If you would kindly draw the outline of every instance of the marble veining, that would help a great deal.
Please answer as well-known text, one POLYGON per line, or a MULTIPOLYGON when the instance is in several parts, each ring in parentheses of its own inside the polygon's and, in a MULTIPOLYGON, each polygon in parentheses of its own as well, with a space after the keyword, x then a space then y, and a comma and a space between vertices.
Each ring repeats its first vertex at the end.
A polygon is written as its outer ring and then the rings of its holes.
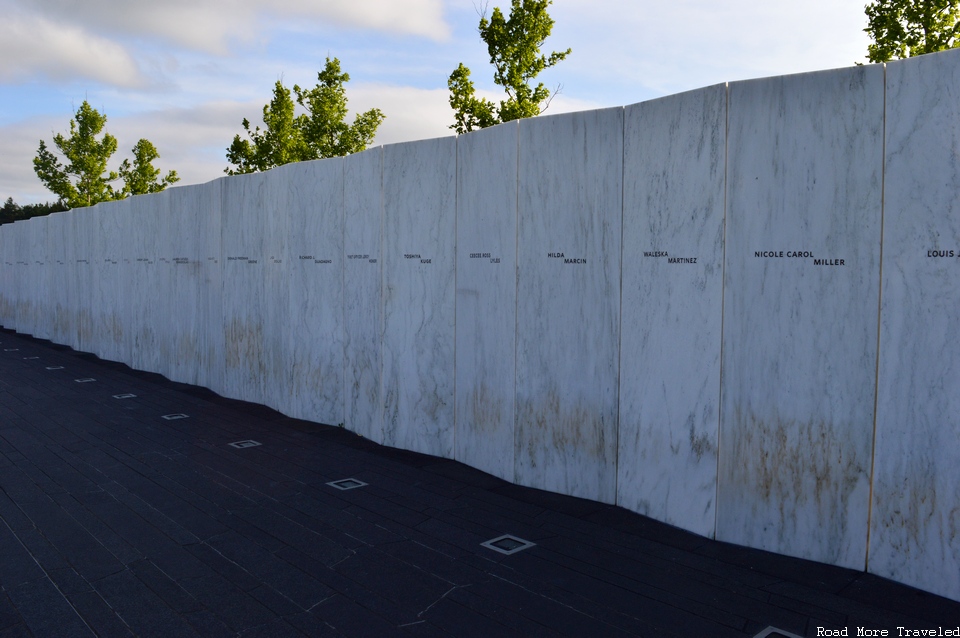
POLYGON ((516 482, 525 485, 610 503, 616 500, 616 479, 622 194, 623 109, 615 108, 521 120, 519 127, 516 422, 516 482))
POLYGON ((617 505, 712 538, 715 532, 721 341, 726 103, 726 85, 719 85, 625 107, 622 285, 617 505))
POLYGON ((195 216, 188 227, 197 234, 196 256, 198 260, 199 282, 198 353, 197 384, 216 390, 222 389, 222 373, 224 350, 221 267, 221 198, 222 184, 226 177, 200 186, 196 194, 198 201, 195 210, 195 216))
POLYGON ((879 281, 883 107, 883 67, 867 66, 729 84, 726 240, 721 415, 717 539, 862 570, 865 556, 873 426, 879 281))
POLYGON ((456 137, 449 137, 385 146, 383 150, 383 382, 383 444, 452 459, 454 448, 454 368, 456 172, 456 137))
POLYGON ((285 348, 289 375, 285 400, 280 409, 289 416, 335 425, 343 423, 343 371, 344 367, 343 324, 343 159, 329 159, 285 166, 283 188, 278 198, 281 208, 287 211, 287 232, 288 324, 285 348))
POLYGON ((290 210, 284 205, 291 181, 291 174, 301 167, 294 165, 287 165, 264 172, 264 187, 261 194, 257 213, 262 234, 260 249, 260 279, 262 287, 259 311, 262 343, 260 357, 263 403, 279 411, 288 405, 292 371, 289 347, 290 309, 290 288, 289 284, 290 260, 287 247, 289 240, 288 225, 290 210))
POLYGON ((457 138, 457 159, 456 398, 456 459, 510 481, 514 479, 515 398, 517 177, 518 165, 518 122, 511 122, 457 138))
POLYGON ((874 481, 868 571, 960 601, 960 307, 960 203, 957 196, 960 172, 960 51, 953 50, 890 63, 886 73, 886 174, 884 192, 883 270, 874 481))
POLYGON ((344 410, 343 420, 345 428, 378 443, 383 443, 381 386, 382 376, 382 320, 383 316, 381 238, 382 216, 382 146, 343 158, 343 251, 341 255, 343 276, 344 410))
POLYGON ((96 261, 96 267, 99 272, 95 280, 94 319, 94 331, 97 336, 98 346, 96 353, 102 359, 117 361, 123 361, 123 334, 120 316, 122 309, 122 303, 119 292, 121 268, 117 252, 120 248, 125 222, 122 216, 128 212, 121 202, 112 202, 100 208, 96 230, 101 239, 101 249, 96 261))
POLYGON ((268 173, 256 173, 223 180, 221 219, 222 263, 222 296, 224 347, 223 380, 224 395, 257 403, 265 403, 264 383, 266 370, 263 353, 264 335, 264 318, 262 312, 264 301, 264 261, 265 257, 264 216, 268 186, 268 173))

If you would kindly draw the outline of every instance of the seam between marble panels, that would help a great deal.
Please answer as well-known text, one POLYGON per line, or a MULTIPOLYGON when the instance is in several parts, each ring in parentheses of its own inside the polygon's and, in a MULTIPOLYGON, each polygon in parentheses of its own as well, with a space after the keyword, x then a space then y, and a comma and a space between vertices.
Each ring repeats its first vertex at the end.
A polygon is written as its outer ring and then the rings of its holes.
POLYGON ((720 364, 719 368, 717 438, 716 442, 717 458, 715 488, 713 538, 718 538, 718 531, 721 455, 720 445, 723 422, 723 377, 724 359, 723 355, 724 343, 725 292, 726 286, 725 282, 726 250, 727 245, 726 234, 727 207, 729 131, 729 83, 724 83, 724 164, 723 209, 723 245, 721 271, 721 314, 720 337, 720 364))
POLYGON ((885 213, 886 140, 887 104, 887 65, 883 64, 883 102, 881 142, 880 227, 879 266, 877 320, 877 331, 875 373, 873 421, 873 429, 868 500, 865 551, 864 562, 864 571, 869 571, 870 543, 871 537, 873 497, 876 464, 875 460, 876 454, 879 384, 880 346, 881 318, 883 286, 883 248, 885 213))

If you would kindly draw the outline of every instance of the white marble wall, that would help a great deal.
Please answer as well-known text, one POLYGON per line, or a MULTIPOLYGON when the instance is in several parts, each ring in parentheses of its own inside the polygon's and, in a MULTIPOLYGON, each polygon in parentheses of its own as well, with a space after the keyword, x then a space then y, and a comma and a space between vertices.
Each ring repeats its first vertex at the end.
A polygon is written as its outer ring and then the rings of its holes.
POLYGON ((875 463, 868 570, 960 601, 960 338, 960 203, 956 194, 960 179, 960 51, 953 50, 888 64, 886 79, 886 174, 884 192, 883 271, 875 463))
POLYGON ((286 357, 290 376, 280 410, 293 417, 334 425, 343 423, 343 374, 344 370, 343 323, 343 161, 338 158, 290 165, 283 168, 285 175, 284 189, 278 194, 278 204, 287 213, 288 295, 286 357))
POLYGON ((157 332, 157 365, 151 370, 172 379, 177 376, 176 347, 183 319, 180 306, 185 302, 178 295, 175 261, 179 239, 181 208, 179 193, 172 189, 155 195, 153 199, 158 203, 159 211, 157 242, 157 259, 155 263, 156 277, 156 295, 153 301, 155 317, 153 321, 154 328, 157 332))
POLYGON ((264 215, 268 193, 267 172, 238 176, 223 182, 221 218, 222 266, 222 303, 224 340, 223 395, 258 403, 265 403, 264 381, 265 369, 263 350, 264 338, 264 320, 263 316, 265 251, 264 215))
POLYGON ((615 108, 522 120, 519 125, 518 243, 516 417, 516 481, 521 484, 609 503, 615 502, 618 413, 618 357, 620 317, 620 254, 621 246, 623 109, 615 108))
POLYGON ((131 224, 136 230, 133 234, 132 258, 134 267, 128 271, 125 283, 129 301, 132 305, 129 349, 133 368, 154 371, 158 370, 158 335, 161 327, 155 315, 160 311, 159 290, 159 239, 161 220, 160 199, 155 195, 146 195, 131 199, 131 224))
POLYGON ((44 224, 42 218, 27 219, 27 262, 28 279, 24 282, 26 286, 24 291, 26 299, 25 310, 25 324, 30 326, 32 335, 39 338, 48 338, 45 324, 46 306, 43 292, 45 285, 44 277, 45 259, 44 224))
POLYGON ((72 216, 66 212, 48 215, 48 231, 51 243, 51 248, 48 253, 48 259, 51 269, 52 301, 51 305, 52 321, 51 341, 58 343, 66 343, 67 339, 66 323, 67 319, 67 304, 68 276, 73 270, 72 265, 68 264, 66 252, 72 216))
POLYGON ((722 392, 717 537, 722 540, 862 570, 866 546, 876 364, 881 202, 883 106, 883 67, 869 66, 734 83, 729 84, 729 113, 722 392))
POLYGON ((95 281, 96 297, 94 304, 94 330, 99 337, 99 348, 96 354, 101 358, 114 361, 123 361, 124 331, 122 317, 125 302, 121 295, 121 274, 124 267, 120 251, 125 242, 129 240, 129 206, 122 202, 113 202, 100 206, 97 231, 101 239, 101 253, 97 261, 99 275, 95 281))
POLYGON ((93 322, 95 285, 99 270, 96 263, 101 245, 97 232, 99 211, 96 206, 83 209, 75 214, 74 239, 75 260, 77 264, 76 275, 76 290, 77 330, 74 342, 71 346, 76 350, 88 352, 96 352, 98 348, 98 338, 95 332, 93 322))
POLYGON ((0 273, 0 318, 0 324, 9 329, 13 329, 14 287, 15 283, 14 274, 15 263, 13 252, 14 225, 9 224, 0 226, 0 265, 2 269, 0 273))
POLYGON ((344 385, 344 423, 346 428, 378 443, 383 442, 381 381, 382 377, 382 321, 383 317, 381 239, 382 217, 382 172, 383 148, 379 147, 343 158, 343 208, 344 212, 343 267, 344 385))
POLYGON ((512 482, 515 474, 516 316, 517 290, 516 277, 517 225, 518 121, 458 137, 457 155, 456 368, 456 459, 512 482))
POLYGON ((190 221, 190 227, 195 229, 198 237, 199 282, 199 328, 201 344, 198 357, 197 384, 220 392, 223 388, 224 337, 222 304, 221 257, 221 193, 225 177, 198 187, 195 215, 190 221))
POLYGON ((960 320, 960 228, 955 188, 960 181, 959 51, 895 62, 884 69, 874 66, 733 83, 616 109, 535 118, 460 137, 401 144, 50 216, 0 227, 0 324, 308 419, 337 424, 388 445, 454 458, 524 485, 610 502, 720 540, 862 569, 960 600, 960 447, 957 325, 960 320))
POLYGON ((167 260, 163 265, 170 273, 170 300, 167 312, 170 316, 172 332, 168 341, 168 360, 166 364, 166 376, 173 380, 185 383, 197 384, 204 346, 205 328, 202 315, 203 276, 201 272, 205 239, 201 205, 204 186, 185 186, 169 190, 169 210, 166 224, 171 228, 170 241, 167 260))
POLYGON ((715 531, 719 422, 726 111, 726 85, 719 85, 626 107, 624 117, 624 178, 619 436, 617 505, 712 538, 715 531))
MULTIPOLYGON (((260 218, 256 223, 262 230, 262 295, 260 299, 260 315, 262 323, 261 377, 263 385, 262 403, 278 410, 287 402, 291 380, 291 364, 288 354, 290 319, 289 261, 287 248, 288 240, 288 211, 282 202, 283 195, 287 190, 291 181, 291 167, 282 167, 264 173, 264 187, 260 208, 253 213, 260 218)), ((252 226, 254 221, 247 217, 252 226)))
POLYGON ((29 285, 27 281, 29 277, 29 263, 28 259, 29 249, 29 239, 28 220, 17 221, 14 225, 16 233, 16 283, 14 324, 18 332, 29 332, 30 327, 26 320, 26 306, 28 302, 26 298, 28 293, 29 285))
POLYGON ((386 146, 383 150, 383 372, 383 442, 388 445, 452 459, 454 448, 454 365, 456 178, 456 137, 448 137, 386 146))

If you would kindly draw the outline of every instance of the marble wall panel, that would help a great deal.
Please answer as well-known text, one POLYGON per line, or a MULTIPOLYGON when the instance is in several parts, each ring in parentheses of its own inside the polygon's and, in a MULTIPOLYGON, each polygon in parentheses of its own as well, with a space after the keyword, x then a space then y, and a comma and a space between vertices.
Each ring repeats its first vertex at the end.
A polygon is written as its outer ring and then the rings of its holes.
POLYGON ((264 325, 262 311, 264 300, 264 214, 267 196, 267 178, 264 172, 230 178, 223 181, 221 216, 222 268, 222 301, 224 345, 223 395, 256 403, 264 403, 264 325))
POLYGON ((8 272, 8 281, 5 322, 4 326, 9 329, 16 329, 17 321, 19 287, 18 283, 21 268, 20 259, 20 229, 15 222, 4 226, 7 235, 5 265, 8 272))
POLYGON ((169 212, 164 224, 170 226, 168 261, 165 265, 171 274, 171 289, 167 310, 172 330, 169 341, 166 345, 168 359, 166 364, 167 376, 173 380, 194 385, 198 382, 205 337, 201 300, 203 293, 203 245, 205 241, 201 202, 204 186, 192 185, 168 190, 169 212))
POLYGON ((199 311, 198 342, 201 346, 198 358, 196 383, 220 393, 222 389, 222 372, 224 352, 224 339, 222 303, 221 254, 221 192, 225 178, 197 186, 195 215, 188 219, 189 227, 195 231, 198 239, 199 279, 199 311))
POLYGON ((382 265, 381 252, 382 204, 381 200, 383 148, 379 147, 343 158, 343 184, 344 236, 343 243, 344 409, 344 423, 346 428, 378 443, 383 443, 381 382, 382 364, 382 265))
POLYGON ((37 297, 40 303, 38 307, 37 326, 37 337, 49 340, 52 334, 53 327, 51 299, 51 286, 52 282, 51 275, 50 258, 49 221, 46 217, 38 218, 39 224, 39 236, 36 241, 40 257, 39 279, 37 283, 37 297))
POLYGON ((28 317, 30 313, 30 275, 31 271, 30 264, 30 220, 22 220, 14 223, 16 231, 17 259, 16 316, 14 323, 17 332, 28 334, 32 331, 28 317))
POLYGON ((616 500, 616 488, 622 179, 623 109, 614 108, 521 120, 519 127, 518 260, 517 308, 516 479, 520 484, 610 503, 616 500))
POLYGON ((265 175, 265 188, 262 203, 260 226, 263 234, 263 263, 262 267, 263 287, 260 310, 263 327, 263 348, 262 352, 263 380, 263 403, 280 411, 288 402, 291 379, 291 373, 288 348, 290 320, 289 311, 289 261, 287 248, 288 240, 288 211, 281 201, 290 184, 291 171, 287 166, 269 170, 265 175))
POLYGON ((516 321, 517 294, 516 273, 518 141, 518 122, 515 121, 457 138, 457 247, 456 335, 456 459, 512 482, 515 474, 516 321))
POLYGON ((28 303, 29 285, 29 231, 28 220, 15 222, 16 236, 17 276, 15 299, 16 299, 16 316, 14 322, 15 329, 19 332, 28 333, 28 328, 26 307, 28 303))
POLYGON ((337 158, 285 166, 286 179, 277 201, 287 213, 288 295, 286 355, 289 374, 282 411, 293 417, 334 425, 344 423, 343 390, 344 357, 343 324, 343 159, 337 158))
POLYGON ((386 146, 383 150, 383 292, 384 296, 383 361, 383 442, 387 445, 452 459, 454 448, 454 410, 456 163, 456 137, 448 137, 386 146))
POLYGON ((179 204, 172 189, 150 196, 150 202, 157 212, 158 218, 156 224, 156 259, 153 265, 155 271, 154 288, 154 297, 150 300, 152 323, 156 336, 154 365, 149 370, 163 375, 168 378, 172 378, 176 362, 175 345, 177 338, 180 308, 180 301, 177 297, 175 262, 179 213, 179 204))
POLYGON ((95 264, 98 274, 95 281, 95 294, 93 314, 94 330, 97 334, 99 347, 96 353, 101 358, 114 361, 122 361, 123 341, 123 328, 121 318, 125 302, 120 293, 121 265, 120 249, 123 243, 123 228, 130 210, 130 201, 108 202, 99 206, 98 227, 96 231, 100 240, 100 253, 95 264))
POLYGON ((123 206, 116 209, 115 213, 108 217, 106 225, 109 242, 108 254, 111 261, 117 262, 112 266, 115 273, 114 293, 115 301, 113 310, 106 319, 108 323, 105 328, 108 332, 114 360, 128 364, 132 361, 131 342, 133 312, 133 301, 130 290, 134 284, 131 280, 135 265, 134 255, 138 230, 134 218, 135 198, 124 202, 123 206))
POLYGON ((77 333, 72 347, 76 350, 87 352, 96 352, 98 348, 97 337, 95 333, 93 317, 96 278, 99 274, 96 262, 99 256, 100 243, 97 234, 99 209, 95 206, 74 210, 75 221, 74 232, 77 287, 76 291, 77 333))
POLYGON ((98 204, 81 210, 82 217, 80 230, 81 236, 81 248, 84 258, 78 270, 81 280, 81 347, 83 351, 100 355, 102 338, 98 330, 98 316, 102 304, 100 286, 102 275, 102 238, 100 234, 100 220, 105 204, 98 204))
POLYGON ((48 257, 51 264, 52 289, 54 294, 51 305, 52 322, 51 339, 54 343, 63 344, 67 343, 68 325, 68 305, 69 284, 74 268, 67 255, 70 239, 70 230, 72 226, 72 212, 62 212, 48 216, 49 222, 49 232, 53 247, 49 252, 48 257))
POLYGON ((953 50, 890 63, 886 70, 886 140, 881 321, 873 495, 868 569, 872 572, 960 601, 960 345, 960 202, 957 197, 960 171, 960 51, 953 50))
POLYGON ((0 325, 8 329, 12 328, 13 296, 11 287, 15 281, 13 275, 14 262, 12 252, 13 225, 7 224, 0 226, 0 325))
POLYGON ((621 328, 617 505, 712 538, 715 530, 717 459, 719 419, 726 111, 726 85, 719 85, 626 107, 624 114, 624 178, 621 328))
POLYGON ((131 222, 133 230, 132 257, 133 262, 126 288, 132 309, 129 349, 131 357, 130 366, 140 370, 155 371, 159 368, 159 336, 163 329, 157 314, 160 310, 159 300, 161 287, 159 272, 161 217, 160 199, 155 195, 142 195, 131 199, 131 222))
POLYGON ((44 282, 43 282, 45 250, 43 239, 44 225, 42 218, 34 218, 26 220, 26 243, 27 247, 26 262, 27 277, 24 282, 24 322, 28 333, 39 338, 47 338, 43 333, 42 319, 45 309, 43 295, 44 282))
POLYGON ((875 390, 880 241, 883 108, 883 67, 868 66, 734 83, 729 84, 727 196, 721 418, 717 535, 720 540, 863 570, 865 558, 875 390))

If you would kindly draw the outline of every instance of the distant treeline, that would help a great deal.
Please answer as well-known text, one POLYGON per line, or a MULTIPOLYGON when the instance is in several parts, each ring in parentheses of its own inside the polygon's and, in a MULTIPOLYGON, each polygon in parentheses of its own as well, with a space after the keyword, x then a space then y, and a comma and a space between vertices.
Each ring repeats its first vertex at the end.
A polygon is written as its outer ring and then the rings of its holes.
POLYGON ((29 204, 22 207, 14 201, 12 197, 8 197, 0 210, 0 224, 5 224, 34 217, 48 215, 52 213, 69 210, 65 205, 59 202, 39 204, 29 204))

